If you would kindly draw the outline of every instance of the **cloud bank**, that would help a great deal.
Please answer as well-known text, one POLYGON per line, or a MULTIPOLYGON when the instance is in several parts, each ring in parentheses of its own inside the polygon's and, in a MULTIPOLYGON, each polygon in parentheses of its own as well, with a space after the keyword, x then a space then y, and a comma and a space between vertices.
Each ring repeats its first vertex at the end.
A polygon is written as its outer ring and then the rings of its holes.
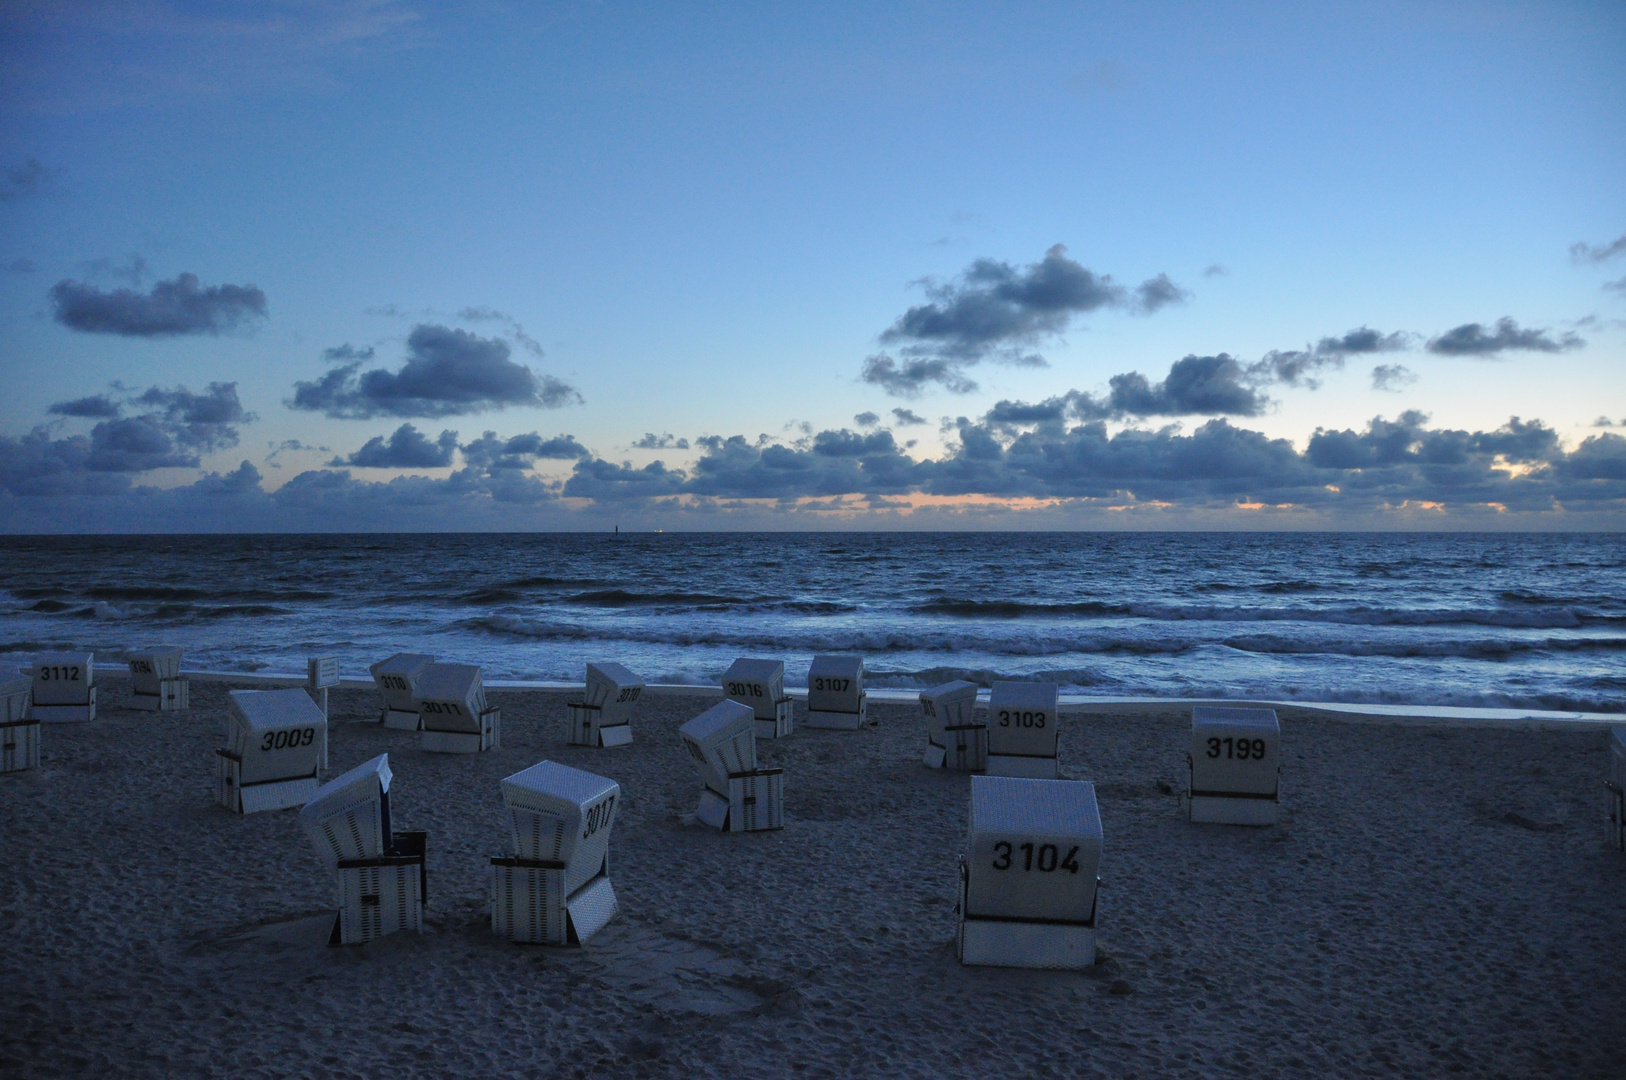
POLYGON ((334 418, 363 419, 385 416, 407 418, 436 418, 498 410, 512 406, 556 408, 583 400, 573 387, 549 375, 538 375, 510 358, 509 343, 499 338, 483 338, 464 330, 433 324, 419 324, 408 337, 406 363, 395 373, 382 368, 359 372, 371 353, 330 356, 348 360, 317 380, 296 382, 289 408, 322 412, 334 418))
POLYGON ((1547 330, 1521 329, 1511 317, 1500 318, 1492 331, 1478 323, 1463 324, 1429 340, 1426 346, 1427 351, 1440 355, 1453 356, 1492 357, 1505 352, 1530 351, 1554 353, 1585 347, 1585 341, 1572 332, 1554 339, 1547 330))
POLYGON ((267 316, 266 294, 253 285, 202 286, 197 275, 184 272, 171 281, 158 281, 146 294, 127 287, 106 292, 88 282, 62 279, 49 291, 56 321, 78 331, 144 338, 222 334, 267 316))

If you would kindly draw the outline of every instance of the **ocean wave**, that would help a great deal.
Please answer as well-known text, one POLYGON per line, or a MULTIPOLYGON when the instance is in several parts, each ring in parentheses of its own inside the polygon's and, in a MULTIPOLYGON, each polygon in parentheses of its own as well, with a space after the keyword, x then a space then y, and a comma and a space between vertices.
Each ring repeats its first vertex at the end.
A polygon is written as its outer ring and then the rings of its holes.
POLYGON ((681 592, 637 593, 617 588, 580 593, 563 598, 566 602, 587 606, 614 608, 634 606, 680 606, 725 607, 747 604, 752 601, 732 596, 681 592))
POLYGON ((1357 605, 1352 607, 1253 607, 1238 605, 1145 603, 1114 603, 1098 601, 1055 603, 962 599, 945 597, 913 605, 909 610, 921 614, 969 618, 1013 619, 1028 616, 1055 618, 1067 616, 1106 617, 1128 617, 1169 622, 1248 622, 1279 621, 1378 626, 1431 626, 1476 625, 1514 629, 1573 629, 1585 626, 1626 625, 1626 617, 1562 606, 1528 608, 1460 608, 1416 609, 1357 605))
POLYGON ((1000 618, 1016 618, 1026 615, 1054 616, 1061 615, 1127 615, 1133 613, 1132 605, 1091 601, 1060 603, 1040 603, 1009 601, 991 601, 944 598, 924 602, 913 606, 910 610, 923 614, 1000 618))
POLYGON ((1319 641, 1270 635, 1229 636, 1222 643, 1227 647, 1251 653, 1310 656, 1321 655, 1361 657, 1416 658, 1456 658, 1494 661, 1510 659, 1516 656, 1541 653, 1626 652, 1626 638, 1580 638, 1437 640, 1372 641, 1338 640, 1319 641))

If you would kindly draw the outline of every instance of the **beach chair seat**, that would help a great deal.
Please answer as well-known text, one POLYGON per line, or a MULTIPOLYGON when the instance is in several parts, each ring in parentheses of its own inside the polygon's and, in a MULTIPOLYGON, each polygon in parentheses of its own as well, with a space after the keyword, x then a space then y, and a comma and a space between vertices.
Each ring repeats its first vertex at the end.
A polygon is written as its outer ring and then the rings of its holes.
POLYGON ((1193 709, 1191 748, 1188 755, 1188 816, 1192 822, 1260 826, 1275 824, 1280 813, 1280 726, 1274 709, 1198 706, 1193 709))
POLYGON ((290 808, 305 804, 319 789, 319 767, 327 721, 301 688, 262 691, 240 690, 228 693, 226 746, 216 750, 217 802, 228 809, 244 814, 290 808))
POLYGON ((420 729, 420 720, 416 706, 416 680, 426 666, 434 662, 434 657, 426 654, 398 653, 369 667, 385 705, 380 714, 380 723, 385 727, 398 730, 416 731, 420 729))
POLYGON ((32 691, 32 680, 26 677, 18 677, 0 684, 0 772, 13 772, 39 767, 41 722, 30 715, 30 702, 32 691))
POLYGON ((1059 726, 1057 684, 1044 682, 996 682, 992 688, 987 719, 987 774, 1053 780, 1058 774, 1057 750, 1059 726))
POLYGON ((722 684, 726 698, 748 705, 754 710, 756 737, 774 739, 788 736, 794 732, 793 702, 784 692, 784 666, 782 661, 742 658, 733 663, 723 677, 722 684))
POLYGON ((737 832, 770 830, 783 827, 783 777, 781 769, 758 769, 755 750, 756 715, 749 705, 733 700, 725 700, 680 727, 680 734, 699 768, 704 785, 696 815, 704 823, 719 830, 737 832))
POLYGON ((331 944, 361 944, 398 931, 421 931, 423 906, 427 903, 426 833, 392 828, 389 794, 392 776, 386 753, 359 765, 322 785, 300 811, 300 823, 333 878, 338 908, 331 944))
POLYGON ((819 655, 814 658, 808 674, 808 700, 807 726, 815 729, 856 730, 862 727, 866 719, 867 696, 864 686, 864 660, 855 655, 819 655))
POLYGON ((501 784, 510 827, 510 854, 491 859, 492 932, 515 941, 561 945, 583 943, 616 913, 615 894, 608 875, 608 851, 621 789, 615 781, 548 760, 504 779, 501 784))
POLYGON ((954 681, 920 692, 920 703, 927 723, 928 743, 923 755, 923 764, 931 768, 948 768, 966 771, 981 771, 986 768, 987 748, 986 725, 974 722, 978 687, 969 681, 954 681))
POLYGON ((630 745, 633 740, 631 722, 633 709, 646 685, 642 679, 619 663, 589 664, 586 669, 584 695, 581 701, 567 702, 569 717, 569 742, 573 745, 608 748, 630 745))
POLYGON ((969 839, 960 862, 959 930, 956 949, 961 962, 970 965, 1081 970, 1093 965, 1102 829, 1093 784, 1082 781, 985 776, 971 776, 969 839))
POLYGON ((189 682, 181 676, 182 649, 172 646, 161 646, 131 654, 127 659, 133 684, 129 707, 149 711, 186 711, 189 707, 189 682))
POLYGON ((500 747, 500 711, 487 703, 480 668, 475 664, 433 663, 425 666, 415 679, 414 703, 421 722, 421 748, 427 752, 452 753, 476 753, 500 747))
POLYGON ((97 689, 94 668, 94 654, 87 652, 51 653, 36 655, 32 673, 31 714, 34 719, 44 722, 86 722, 96 719, 97 689))

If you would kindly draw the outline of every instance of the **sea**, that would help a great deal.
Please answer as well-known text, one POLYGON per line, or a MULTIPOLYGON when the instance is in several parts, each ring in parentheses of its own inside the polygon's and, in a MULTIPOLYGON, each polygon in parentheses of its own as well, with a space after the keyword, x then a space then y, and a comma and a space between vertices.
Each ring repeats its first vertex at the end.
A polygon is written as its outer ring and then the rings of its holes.
POLYGON ((652 682, 713 683, 741 655, 784 659, 788 686, 802 685, 814 653, 861 653, 871 686, 917 688, 955 679, 1055 681, 1064 692, 1102 696, 1219 697, 1621 712, 1626 709, 1626 534, 1077 533, 502 534, 0 537, 0 652, 18 665, 49 649, 93 650, 102 663, 157 644, 182 646, 188 669, 302 673, 308 655, 337 655, 344 675, 365 677, 367 666, 399 650, 481 665, 488 680, 581 680, 588 661, 620 661, 652 682))

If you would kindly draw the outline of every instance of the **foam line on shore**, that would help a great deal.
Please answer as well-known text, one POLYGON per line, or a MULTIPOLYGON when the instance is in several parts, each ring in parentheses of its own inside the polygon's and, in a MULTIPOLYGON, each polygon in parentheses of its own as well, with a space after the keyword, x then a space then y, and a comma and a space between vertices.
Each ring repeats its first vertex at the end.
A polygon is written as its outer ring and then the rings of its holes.
MULTIPOLYGON (((1410 704, 1380 704, 1205 698, 1094 697, 1083 695, 1060 695, 1058 711, 1064 714, 1162 714, 1204 705, 1265 707, 1292 715, 1386 723, 1413 723, 1509 726, 1556 725, 1566 727, 1604 727, 1626 724, 1626 714, 1499 708, 1480 708, 1410 704)), ((305 686, 306 676, 294 673, 240 672, 182 670, 183 677, 201 682, 230 683, 244 688, 305 686)), ((533 690, 563 693, 583 693, 583 682, 492 680, 483 683, 489 690, 533 690)), ((646 684, 645 693, 676 697, 721 698, 722 687, 708 684, 646 684)), ((919 701, 919 691, 873 687, 866 692, 873 703, 914 704, 919 701)), ((375 684, 371 678, 342 677, 335 689, 372 689, 375 684)), ((125 664, 96 664, 98 676, 128 676, 125 664)), ((793 699, 806 699, 807 689, 791 687, 784 691, 793 699)), ((978 704, 987 706, 990 691, 979 691, 978 704)), ((19 669, 31 675, 31 668, 19 669)))

